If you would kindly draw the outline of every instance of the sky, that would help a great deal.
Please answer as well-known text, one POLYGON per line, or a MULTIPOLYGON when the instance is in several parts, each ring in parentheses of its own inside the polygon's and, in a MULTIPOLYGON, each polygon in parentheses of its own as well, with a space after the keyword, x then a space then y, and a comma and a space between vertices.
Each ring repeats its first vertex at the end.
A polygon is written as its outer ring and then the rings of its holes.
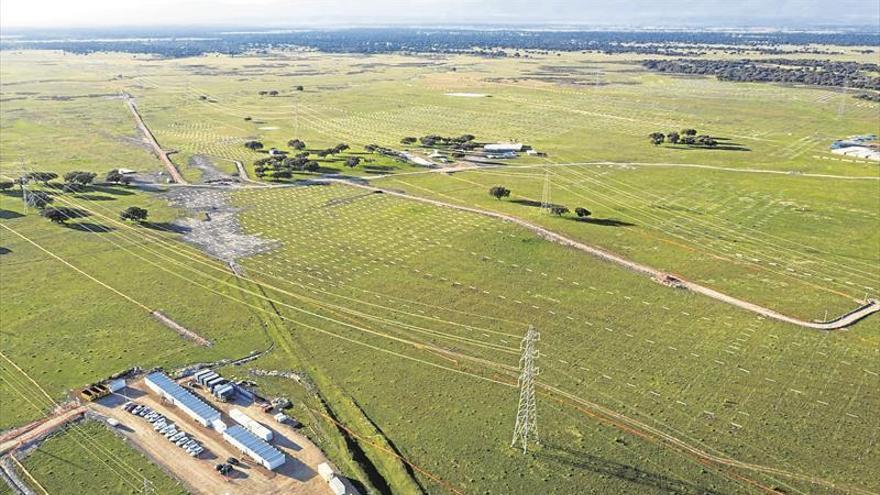
POLYGON ((880 0, 700 0, 696 2, 645 0, 306 0, 1 0, 0 5, 0 28, 40 27, 45 28, 157 26, 326 27, 376 24, 447 25, 509 24, 526 25, 567 25, 633 27, 664 27, 687 26, 722 27, 797 27, 828 25, 857 25, 880 26, 880 0))

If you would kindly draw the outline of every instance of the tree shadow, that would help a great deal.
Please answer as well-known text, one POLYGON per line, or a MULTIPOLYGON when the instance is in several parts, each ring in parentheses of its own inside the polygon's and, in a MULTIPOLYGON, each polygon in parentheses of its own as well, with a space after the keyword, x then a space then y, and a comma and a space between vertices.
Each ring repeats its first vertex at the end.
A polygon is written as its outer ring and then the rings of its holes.
POLYGON ((77 208, 69 207, 55 207, 56 210, 61 210, 67 219, 72 219, 85 218, 91 216, 91 213, 85 210, 77 208))
POLYGON ((537 456, 577 468, 612 477, 649 488, 669 493, 687 495, 706 495, 714 493, 711 489, 699 486, 690 482, 643 470, 636 467, 610 460, 601 458, 587 453, 556 446, 545 446, 537 452, 537 456))
POLYGON ((586 223, 603 226, 618 227, 626 227, 635 226, 636 224, 620 220, 608 218, 577 217, 571 219, 578 222, 586 223))
POLYGON ((394 170, 396 167, 388 165, 364 165, 363 168, 366 171, 371 171, 384 172, 394 170))
POLYGON ((91 194, 76 194, 76 198, 79 199, 89 201, 110 201, 117 199, 111 196, 91 194))
POLYGON ((4 247, 0 247, 0 255, 2 255, 9 254, 13 252, 11 249, 4 247))
POLYGON ((67 224, 67 227, 72 230, 83 232, 92 233, 106 233, 111 232, 115 230, 115 228, 99 224, 84 222, 86 223, 79 223, 67 224))
POLYGON ((13 211, 4 209, 0 209, 0 219, 6 220, 11 219, 19 218, 25 216, 15 211, 13 211))
POLYGON ((6 189, 1 191, 0 190, 0 194, 2 194, 6 196, 21 198, 22 194, 21 190, 19 189, 6 189))
POLYGON ((92 186, 93 191, 109 194, 120 196, 128 196, 134 194, 132 191, 126 189, 126 186, 118 185, 96 185, 92 186))
MULTIPOLYGON (((524 206, 541 208, 545 204, 540 201, 533 200, 529 199, 514 199, 509 201, 512 203, 517 204, 524 206)), ((553 204, 551 203, 546 205, 549 208, 556 207, 560 207, 564 205, 553 204)))
POLYGON ((165 231, 172 232, 180 234, 184 234, 188 233, 192 230, 190 227, 178 224, 174 222, 142 222, 140 225, 148 229, 165 231))

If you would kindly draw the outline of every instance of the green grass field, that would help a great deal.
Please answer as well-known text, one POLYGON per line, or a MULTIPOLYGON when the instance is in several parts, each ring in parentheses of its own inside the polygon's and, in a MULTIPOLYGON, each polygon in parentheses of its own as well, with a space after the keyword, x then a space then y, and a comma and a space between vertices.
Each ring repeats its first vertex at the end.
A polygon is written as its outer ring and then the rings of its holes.
POLYGON ((96 422, 87 421, 70 425, 49 438, 31 453, 23 464, 30 474, 37 479, 45 490, 53 494, 107 493, 122 494, 141 494, 144 489, 144 479, 147 480, 148 493, 183 494, 188 492, 178 482, 168 476, 141 454, 133 450, 121 439, 96 422))
MULTIPOLYGON (((761 493, 764 486, 791 493, 877 492, 880 325, 876 315, 843 332, 822 333, 769 320, 693 293, 678 291, 495 219, 339 185, 307 185, 302 181, 280 187, 234 189, 98 186, 77 195, 55 191, 55 206, 77 207, 90 215, 60 227, 23 210, 17 187, 1 196, 2 351, 61 403, 70 390, 131 366, 177 366, 249 354, 275 343, 272 353, 225 373, 256 381, 264 391, 294 397, 294 414, 343 471, 369 487, 408 493, 605 493, 761 493), (541 444, 526 456, 509 447, 518 396, 516 382, 520 340, 531 323, 541 330, 539 408, 541 444), (187 216, 191 226, 221 222, 212 205, 233 208, 238 222, 229 229, 269 247, 236 259, 245 277, 235 278, 223 261, 212 258, 170 222, 187 216), (155 321, 138 303, 163 312, 214 343, 200 348, 155 321), (324 403, 289 380, 250 376, 249 370, 299 370, 313 379, 324 403), (132 204, 150 209, 149 225, 124 224, 117 214, 132 204), (736 465, 718 464, 670 444, 673 440, 703 453, 738 461, 736 465), (348 446, 321 411, 331 411, 354 437, 348 446), (112 291, 57 260, 21 235, 116 290, 112 291)), ((206 156, 222 174, 233 174, 232 159, 250 165, 262 155, 242 146, 250 138, 281 149, 296 136, 315 150, 345 142, 356 152, 370 142, 399 149, 402 136, 475 134, 480 141, 519 139, 550 155, 506 162, 504 166, 444 174, 388 160, 374 185, 512 215, 752 302, 808 320, 843 314, 880 288, 880 171, 874 163, 837 160, 828 150, 832 139, 875 131, 878 106, 836 91, 663 76, 644 72, 632 56, 569 54, 507 61, 463 56, 348 56, 304 52, 167 60, 109 54, 69 56, 45 52, 3 53, 0 174, 12 178, 30 170, 109 170, 118 166, 153 174, 162 166, 143 145, 119 91, 131 93, 148 125, 189 181, 205 177, 190 159, 206 156), (648 133, 695 127, 748 150, 687 150, 649 144, 648 133), (554 203, 591 209, 593 222, 551 216, 528 203, 542 200, 546 186, 554 203), (500 202, 486 194, 491 185, 507 185, 513 194, 500 202), (480 98, 447 95, 464 92, 492 95, 480 98), (277 98, 257 94, 275 88, 277 98)), ((51 406, 11 365, 1 365, 2 428, 43 416, 51 406)), ((25 465, 43 483, 70 486, 82 476, 38 454, 65 450, 64 435, 48 441, 25 465)), ((326 163, 343 174, 368 178, 376 172, 326 163)), ((214 247, 233 246, 240 238, 213 237, 214 247)), ((106 493, 127 493, 123 485, 106 487, 106 493)))

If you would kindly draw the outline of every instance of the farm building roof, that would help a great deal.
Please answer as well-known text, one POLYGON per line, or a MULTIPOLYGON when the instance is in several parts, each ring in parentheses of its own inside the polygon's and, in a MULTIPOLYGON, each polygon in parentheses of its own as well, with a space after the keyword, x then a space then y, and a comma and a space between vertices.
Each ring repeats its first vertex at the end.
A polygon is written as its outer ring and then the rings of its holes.
POLYGON ((198 416, 208 422, 220 417, 220 413, 215 409, 198 398, 182 387, 169 377, 163 373, 158 371, 147 375, 146 379, 174 399, 175 404, 186 409, 192 414, 198 416))
POLYGON ((224 433, 237 442, 245 447, 251 452, 264 460, 271 461, 284 455, 278 450, 263 440, 253 434, 240 425, 233 425, 226 429, 224 433))
POLYGON ((521 151, 523 147, 523 143, 495 143, 493 144, 487 144, 483 147, 485 151, 505 152, 516 151, 521 151))

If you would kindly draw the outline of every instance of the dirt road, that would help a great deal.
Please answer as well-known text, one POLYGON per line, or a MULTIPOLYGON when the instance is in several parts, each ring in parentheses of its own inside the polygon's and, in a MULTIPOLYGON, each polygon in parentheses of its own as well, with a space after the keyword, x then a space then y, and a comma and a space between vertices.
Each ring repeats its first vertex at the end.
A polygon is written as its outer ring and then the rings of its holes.
POLYGON ((85 413, 86 408, 82 406, 78 406, 71 409, 66 408, 57 413, 44 418, 23 428, 10 432, 10 435, 4 435, 3 441, 0 444, 0 455, 3 455, 10 451, 15 449, 22 445, 39 439, 51 433, 68 422, 77 419, 85 413))
POLYGON ((174 164, 169 157, 167 152, 161 148, 155 137, 145 123, 138 111, 133 99, 129 97, 125 99, 129 108, 134 117, 138 127, 148 141, 155 153, 163 163, 169 175, 175 183, 182 184, 187 184, 186 180, 182 177, 174 164))
MULTIPOLYGON (((573 248, 624 267, 632 271, 659 281, 668 280, 668 274, 655 268, 632 261, 607 251, 579 242, 517 217, 486 210, 449 203, 340 179, 324 179, 328 181, 380 192, 393 196, 429 204, 487 216, 516 224, 535 233, 541 238, 573 248)), ((870 299, 862 306, 851 312, 829 321, 823 322, 807 321, 785 315, 776 311, 731 296, 702 285, 678 278, 675 278, 675 285, 766 317, 807 328, 822 330, 834 330, 844 328, 873 313, 880 311, 880 302, 870 299)))

